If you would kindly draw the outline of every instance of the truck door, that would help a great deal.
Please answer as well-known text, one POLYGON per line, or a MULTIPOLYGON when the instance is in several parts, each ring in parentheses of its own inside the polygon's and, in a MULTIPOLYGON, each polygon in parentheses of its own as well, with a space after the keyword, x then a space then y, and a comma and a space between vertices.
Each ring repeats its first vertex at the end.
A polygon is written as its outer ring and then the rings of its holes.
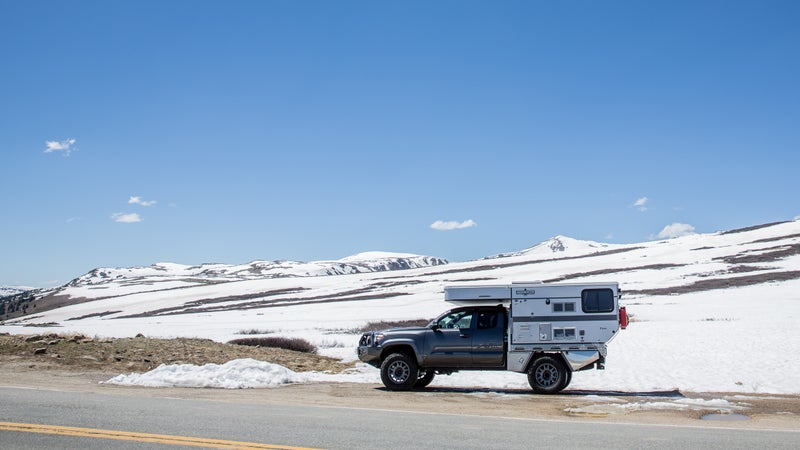
POLYGON ((473 366, 478 367, 502 367, 504 363, 505 350, 504 345, 505 327, 505 314, 502 310, 492 309, 490 310, 481 310, 477 311, 475 320, 476 324, 475 331, 472 338, 472 344, 473 366))
POLYGON ((425 350, 426 357, 424 361, 424 366, 448 368, 468 367, 472 365, 472 338, 475 310, 469 309, 467 310, 456 310, 440 318, 437 323, 438 328, 426 335, 425 350))

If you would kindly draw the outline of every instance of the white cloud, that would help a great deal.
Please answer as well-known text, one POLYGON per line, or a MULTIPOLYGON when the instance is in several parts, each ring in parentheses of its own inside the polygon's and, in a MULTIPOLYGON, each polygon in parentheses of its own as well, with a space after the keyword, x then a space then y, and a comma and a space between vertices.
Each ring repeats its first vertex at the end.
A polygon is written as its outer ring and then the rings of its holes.
POLYGON ((632 206, 637 208, 638 210, 642 212, 647 211, 647 207, 645 206, 648 201, 648 197, 643 197, 639 198, 634 202, 632 206))
POLYGON ((670 239, 690 235, 696 234, 694 226, 688 224, 678 223, 673 223, 673 224, 665 226, 662 230, 658 235, 658 238, 665 239, 670 239))
POLYGON ((147 207, 147 206, 151 206, 157 203, 156 201, 146 201, 137 196, 131 196, 128 202, 130 204, 136 204, 147 207))
POLYGON ((444 221, 438 220, 431 224, 430 228, 437 230, 444 231, 448 231, 458 229, 468 228, 473 227, 477 225, 471 218, 462 222, 454 221, 444 221))
POLYGON ((115 222, 122 223, 136 223, 142 221, 141 217, 136 213, 114 213, 111 217, 115 222))
POLYGON ((45 153, 59 152, 63 152, 64 156, 69 156, 73 150, 73 146, 76 142, 75 138, 71 138, 61 141, 45 141, 46 147, 45 153))

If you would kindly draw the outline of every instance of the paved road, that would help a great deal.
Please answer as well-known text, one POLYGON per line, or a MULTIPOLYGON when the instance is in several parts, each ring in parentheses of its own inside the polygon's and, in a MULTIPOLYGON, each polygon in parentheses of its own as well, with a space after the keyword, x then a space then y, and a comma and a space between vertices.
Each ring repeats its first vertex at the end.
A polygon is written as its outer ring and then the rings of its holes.
POLYGON ((502 449, 517 448, 631 448, 672 449, 797 448, 800 432, 699 427, 639 425, 578 421, 555 421, 448 414, 440 414, 319 406, 292 406, 235 401, 127 395, 0 387, 0 442, 5 449, 78 448, 86 450, 110 448, 133 449, 196 448, 195 445, 224 448, 286 448, 281 446, 340 449, 377 448, 397 449, 414 448, 502 449), (48 425, 50 430, 18 424, 48 425))

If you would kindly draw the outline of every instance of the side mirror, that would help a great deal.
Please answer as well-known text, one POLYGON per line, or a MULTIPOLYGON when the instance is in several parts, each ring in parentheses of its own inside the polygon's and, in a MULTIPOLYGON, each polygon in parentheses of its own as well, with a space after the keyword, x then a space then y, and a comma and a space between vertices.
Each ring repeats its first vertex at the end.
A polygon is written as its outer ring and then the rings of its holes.
POLYGON ((437 322, 433 321, 429 324, 429 328, 434 331, 438 331, 439 329, 439 325, 437 322))

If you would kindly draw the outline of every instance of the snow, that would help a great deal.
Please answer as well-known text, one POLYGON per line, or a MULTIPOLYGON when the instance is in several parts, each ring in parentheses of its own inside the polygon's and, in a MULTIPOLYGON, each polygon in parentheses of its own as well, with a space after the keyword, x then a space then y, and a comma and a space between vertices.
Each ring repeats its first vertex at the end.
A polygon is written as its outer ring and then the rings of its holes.
MULTIPOLYGON (((800 243, 800 220, 733 233, 698 234, 669 240, 625 245, 580 241, 559 236, 526 250, 489 259, 388 272, 350 273, 345 275, 256 277, 199 282, 189 277, 212 268, 238 273, 239 267, 206 265, 194 267, 164 264, 135 269, 119 269, 100 284, 80 284, 66 288, 58 294, 92 300, 1 323, 0 332, 19 334, 76 332, 103 337, 130 337, 140 333, 154 337, 202 337, 224 342, 239 337, 244 330, 259 330, 261 334, 303 338, 318 346, 321 354, 353 362, 361 328, 368 322, 431 318, 451 307, 442 300, 444 285, 503 284, 521 280, 566 278, 568 282, 618 281, 623 291, 622 304, 626 306, 632 323, 609 344, 606 369, 574 373, 570 388, 598 393, 619 391, 639 393, 658 391, 800 394, 800 341, 796 336, 800 318, 800 278, 668 295, 636 293, 759 274, 800 272, 800 253, 754 262, 730 262, 734 256, 768 254, 778 248, 796 248, 800 243), (174 308, 179 314, 152 315, 152 311, 174 308), (747 266, 749 273, 731 270, 747 266)), ((107 382, 111 383, 156 386, 204 386, 226 388, 276 387, 290 383, 331 382, 381 383, 377 369, 361 364, 346 374, 296 373, 263 361, 239 360, 216 366, 163 366, 150 373, 121 375, 107 382)), ((527 375, 509 372, 465 372, 434 378, 433 387, 476 387, 494 389, 528 389, 527 375)), ((352 262, 408 255, 370 252, 354 256, 352 262)), ((286 270, 296 275, 298 266, 289 264, 286 270)))
POLYGON ((372 251, 368 252, 363 252, 340 259, 337 261, 344 262, 360 262, 365 261, 387 259, 410 258, 418 257, 418 255, 406 253, 380 252, 381 251, 372 251))
POLYGON ((210 387, 231 389, 273 387, 289 383, 297 382, 302 379, 297 373, 279 365, 251 359, 238 359, 222 364, 207 364, 200 366, 185 364, 161 365, 155 369, 144 374, 132 373, 128 375, 119 375, 105 382, 109 384, 160 387, 210 387))
POLYGON ((17 294, 34 289, 35 288, 20 286, 0 286, 0 297, 9 296, 17 294))
POLYGON ((164 364, 146 373, 121 374, 102 383, 107 384, 156 387, 196 387, 233 389, 254 388, 265 388, 282 386, 287 384, 317 382, 340 382, 371 383, 375 382, 372 372, 365 370, 365 364, 341 374, 334 374, 319 372, 306 372, 298 373, 280 365, 248 358, 233 360, 223 364, 205 364, 200 366, 189 364, 164 364))
POLYGON ((623 412, 629 412, 649 410, 715 410, 719 412, 728 414, 734 411, 744 409, 745 404, 734 403, 724 399, 715 399, 675 398, 664 400, 651 400, 628 402, 619 399, 603 400, 607 403, 598 403, 577 407, 567 408, 566 412, 577 415, 584 414, 611 414, 623 412))

